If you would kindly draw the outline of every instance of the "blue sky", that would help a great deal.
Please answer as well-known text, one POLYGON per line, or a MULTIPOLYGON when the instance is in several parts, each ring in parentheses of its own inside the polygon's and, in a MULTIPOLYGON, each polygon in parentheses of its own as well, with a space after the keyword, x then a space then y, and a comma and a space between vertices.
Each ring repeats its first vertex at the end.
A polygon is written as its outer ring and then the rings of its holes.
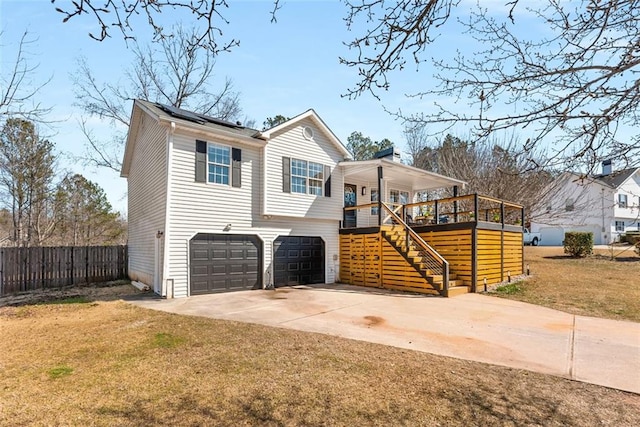
MULTIPOLYGON (((344 143, 351 132, 359 131, 375 140, 390 138, 401 150, 404 145, 403 126, 383 110, 383 105, 392 112, 401 109, 405 112, 426 111, 433 106, 433 99, 408 99, 404 96, 425 87, 434 73, 425 63, 417 72, 411 64, 393 77, 391 89, 379 101, 367 94, 355 100, 340 97, 357 81, 357 71, 339 64, 338 56, 350 56, 343 43, 356 34, 347 31, 344 21, 346 9, 342 2, 335 0, 290 0, 283 3, 275 24, 270 23, 271 0, 230 0, 230 8, 223 13, 231 23, 223 28, 225 37, 240 39, 240 46, 217 57, 216 74, 219 82, 230 76, 236 89, 241 92, 241 104, 245 114, 260 126, 266 117, 277 115, 294 116, 312 107, 344 143)), ((116 82, 125 78, 123 71, 131 62, 131 52, 117 32, 113 31, 113 37, 98 43, 87 36, 90 30, 96 30, 91 20, 79 17, 62 24, 62 17, 48 0, 0 0, 0 62, 3 74, 14 58, 15 48, 22 33, 27 30, 38 40, 29 47, 32 64, 40 64, 33 78, 35 84, 52 79, 37 95, 38 101, 54 109, 48 119, 56 121, 51 129, 44 130, 55 143, 63 159, 60 165, 71 171, 81 173, 104 188, 113 206, 126 214, 126 181, 114 172, 87 167, 72 159, 72 154, 83 153, 85 142, 78 125, 80 111, 73 106, 74 97, 70 74, 77 69, 77 57, 84 55, 100 81, 116 82)), ((429 49, 438 54, 454 54, 456 49, 468 49, 464 34, 443 33, 437 44, 429 49)), ((107 125, 92 121, 96 135, 109 135, 111 130, 107 125)), ((440 100, 461 109, 469 108, 466 103, 453 100, 440 100)), ((504 0, 487 0, 481 4, 488 7, 494 4, 504 7, 504 0)), ((148 34, 146 25, 138 26, 141 42, 148 34)), ((467 130, 459 127, 452 132, 464 136, 467 130)), ((464 0, 463 7, 472 7, 476 1, 464 0)), ((518 23, 527 30, 526 16, 518 23)))
MULTIPOLYGON (((389 138, 402 146, 402 125, 384 112, 381 103, 368 95, 355 100, 340 97, 357 79, 356 71, 339 64, 338 57, 349 53, 342 43, 351 37, 343 21, 346 10, 342 2, 330 1, 286 1, 277 16, 277 24, 270 23, 271 1, 231 1, 225 16, 231 23, 225 27, 225 37, 240 38, 240 46, 218 56, 215 73, 221 82, 227 76, 232 78, 236 90, 241 91, 241 103, 245 114, 260 126, 266 117, 278 114, 292 117, 312 107, 344 143, 351 132, 360 131, 374 139, 389 138)), ((77 69, 77 58, 83 54, 101 81, 116 81, 124 78, 122 71, 131 62, 131 52, 116 31, 111 39, 98 43, 86 35, 92 28, 92 21, 75 18, 65 23, 48 0, 1 0, 0 5, 0 27, 4 32, 0 41, 0 63, 4 70, 13 61, 18 39, 26 29, 38 40, 29 47, 31 64, 40 64, 33 78, 35 84, 53 78, 37 95, 38 101, 54 109, 48 119, 54 120, 53 129, 44 129, 64 157, 84 151, 84 138, 77 123, 81 112, 73 106, 74 96, 70 74, 77 69)), ((63 158, 62 165, 68 170, 81 173, 104 188, 113 206, 126 213, 126 181, 116 173, 83 165, 69 158, 63 158)), ((426 75, 408 70, 384 98, 385 105, 392 109, 406 106, 408 101, 403 96, 426 75)), ((108 126, 93 122, 97 134, 111 132, 108 126)))

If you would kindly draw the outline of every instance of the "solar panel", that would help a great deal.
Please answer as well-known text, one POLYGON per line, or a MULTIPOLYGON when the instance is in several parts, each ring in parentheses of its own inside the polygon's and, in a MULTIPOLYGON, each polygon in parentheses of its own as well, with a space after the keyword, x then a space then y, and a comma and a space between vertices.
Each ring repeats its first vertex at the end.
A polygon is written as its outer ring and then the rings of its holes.
POLYGON ((244 128, 244 127, 236 123, 229 122, 224 120, 204 115, 199 115, 200 117, 209 122, 220 125, 230 127, 241 129, 244 128))
POLYGON ((157 104, 160 108, 172 116, 177 118, 181 118, 186 120, 195 122, 201 124, 205 124, 207 121, 195 113, 190 112, 176 107, 162 104, 157 104))
POLYGON ((194 122, 200 124, 211 123, 227 127, 235 128, 239 129, 243 129, 244 127, 238 124, 219 119, 205 115, 192 112, 183 109, 168 105, 158 103, 157 106, 169 114, 174 117, 183 119, 194 122))

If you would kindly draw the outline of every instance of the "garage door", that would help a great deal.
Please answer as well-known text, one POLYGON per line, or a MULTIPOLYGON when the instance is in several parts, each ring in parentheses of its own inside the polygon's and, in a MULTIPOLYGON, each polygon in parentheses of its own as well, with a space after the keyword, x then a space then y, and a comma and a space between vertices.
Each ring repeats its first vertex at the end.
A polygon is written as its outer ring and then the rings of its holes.
POLYGON ((324 252, 325 254, 324 241, 319 237, 280 236, 274 241, 274 283, 276 287, 303 284, 325 283, 325 263, 324 252))
POLYGON ((256 289, 261 287, 262 243, 256 235, 200 234, 196 235, 190 242, 190 294, 194 295, 237 290, 256 289))

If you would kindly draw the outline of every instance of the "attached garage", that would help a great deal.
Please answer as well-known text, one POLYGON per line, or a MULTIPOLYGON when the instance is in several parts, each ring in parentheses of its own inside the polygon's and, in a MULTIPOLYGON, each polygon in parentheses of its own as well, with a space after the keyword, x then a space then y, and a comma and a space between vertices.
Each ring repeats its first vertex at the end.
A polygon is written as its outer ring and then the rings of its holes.
POLYGON ((561 227, 555 227, 552 226, 548 227, 540 227, 539 229, 541 240, 539 245, 548 246, 561 246, 564 239, 564 234, 565 230, 561 227))
POLYGON ((322 238, 318 237, 304 236, 280 236, 274 242, 274 285, 277 287, 304 284, 308 284, 325 283, 325 244, 322 238))
POLYGON ((262 287, 262 277, 261 270, 263 253, 262 242, 258 236, 250 235, 216 234, 198 233, 190 242, 190 294, 195 295, 238 290, 258 289, 262 287))

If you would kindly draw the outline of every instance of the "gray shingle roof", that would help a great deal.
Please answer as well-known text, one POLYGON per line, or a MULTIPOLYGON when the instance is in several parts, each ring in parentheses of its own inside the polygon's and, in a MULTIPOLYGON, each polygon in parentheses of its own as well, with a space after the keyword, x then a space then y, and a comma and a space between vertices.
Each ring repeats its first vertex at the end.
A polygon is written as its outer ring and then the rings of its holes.
POLYGON ((599 175, 593 176, 594 180, 598 181, 608 186, 613 188, 617 188, 621 185, 632 175, 640 168, 635 168, 631 168, 615 171, 608 175, 599 175))
POLYGON ((160 117, 180 119, 208 127, 212 129, 222 130, 249 137, 258 137, 260 132, 257 130, 243 126, 239 123, 234 123, 175 107, 158 103, 151 102, 138 99, 137 101, 153 111, 160 117))

